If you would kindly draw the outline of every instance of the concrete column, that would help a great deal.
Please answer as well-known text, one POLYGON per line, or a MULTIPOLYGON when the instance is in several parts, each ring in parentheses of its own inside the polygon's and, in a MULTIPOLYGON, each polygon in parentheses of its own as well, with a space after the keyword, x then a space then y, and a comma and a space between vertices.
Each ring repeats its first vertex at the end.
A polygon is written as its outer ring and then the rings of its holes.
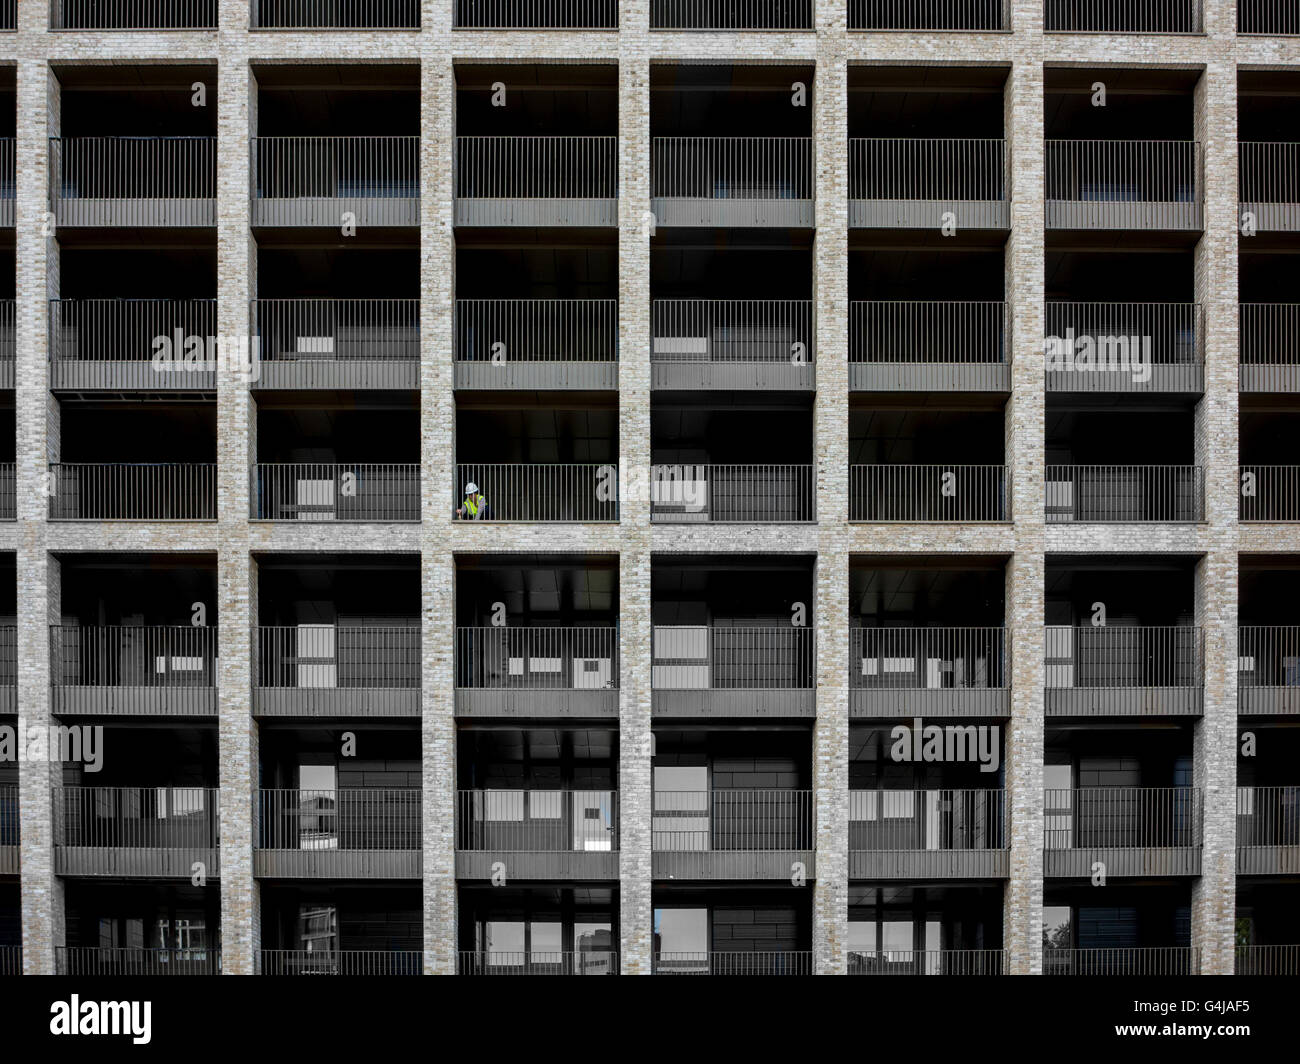
MULTIPOLYGON (((652 965, 653 921, 651 835, 652 781, 651 670, 651 568, 649 499, 629 490, 627 483, 620 485, 621 547, 619 574, 620 660, 619 756, 618 772, 620 869, 619 918, 620 961, 622 974, 649 974, 652 965)), ((630 485, 646 482, 650 464, 650 250, 653 227, 649 220, 650 126, 648 4, 645 0, 623 0, 620 10, 619 128, 619 456, 630 485)))

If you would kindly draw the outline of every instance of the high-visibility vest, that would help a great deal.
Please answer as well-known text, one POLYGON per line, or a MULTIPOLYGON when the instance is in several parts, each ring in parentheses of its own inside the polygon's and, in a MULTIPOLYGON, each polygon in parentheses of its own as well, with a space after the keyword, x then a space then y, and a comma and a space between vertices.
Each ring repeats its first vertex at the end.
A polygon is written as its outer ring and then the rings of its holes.
POLYGON ((477 502, 470 496, 465 499, 464 504, 468 512, 471 517, 477 517, 479 513, 479 507, 486 503, 486 499, 480 496, 477 502))

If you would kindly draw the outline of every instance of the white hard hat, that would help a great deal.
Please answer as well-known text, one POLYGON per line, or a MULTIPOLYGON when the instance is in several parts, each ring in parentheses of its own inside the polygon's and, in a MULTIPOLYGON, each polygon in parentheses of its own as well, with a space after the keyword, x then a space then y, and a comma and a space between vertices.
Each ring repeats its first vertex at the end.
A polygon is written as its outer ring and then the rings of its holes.
POLYGON ((466 494, 473 494, 478 492, 478 486, 472 481, 466 484, 465 491, 466 494))

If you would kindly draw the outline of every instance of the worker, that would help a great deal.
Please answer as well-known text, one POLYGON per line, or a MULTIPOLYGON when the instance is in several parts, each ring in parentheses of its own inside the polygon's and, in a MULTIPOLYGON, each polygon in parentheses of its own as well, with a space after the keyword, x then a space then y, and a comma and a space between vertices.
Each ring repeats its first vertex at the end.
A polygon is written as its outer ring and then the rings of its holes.
POLYGON ((457 517, 472 520, 486 520, 490 518, 487 501, 475 483, 471 481, 465 485, 465 500, 456 513, 457 517))

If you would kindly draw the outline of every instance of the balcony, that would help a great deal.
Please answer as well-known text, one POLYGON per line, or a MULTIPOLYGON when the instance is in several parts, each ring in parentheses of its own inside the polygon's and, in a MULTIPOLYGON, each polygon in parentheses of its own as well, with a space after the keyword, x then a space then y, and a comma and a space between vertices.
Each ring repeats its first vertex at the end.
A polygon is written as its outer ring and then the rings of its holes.
POLYGON ((321 790, 261 789, 257 796, 257 842, 253 852, 255 876, 294 879, 419 879, 422 859, 421 798, 420 790, 388 788, 321 790))
POLYGON ((1044 29, 1048 32, 1164 34, 1199 34, 1204 32, 1200 0, 1157 0, 1156 4, 1141 0, 1045 0, 1044 29))
POLYGON ((253 387, 280 390, 412 390, 420 388, 420 302, 412 299, 259 299, 252 302, 253 329, 259 361, 253 387))
POLYGON ((421 632, 418 626, 366 627, 305 624, 296 626, 259 626, 253 634, 253 715, 260 717, 349 718, 419 717, 421 690, 421 632))
POLYGON ((1200 143, 1188 141, 1158 141, 1048 140, 1045 144, 1046 182, 1046 228, 1064 230, 1153 230, 1198 231, 1202 229, 1202 168, 1200 143))
POLYGON ((1001 975, 1006 973, 1006 954, 1004 950, 955 949, 951 950, 896 950, 850 951, 847 956, 847 975, 945 975, 968 976, 1001 975))
POLYGON ((651 388, 682 391, 703 390, 812 390, 815 385, 815 335, 813 303, 809 300, 739 300, 655 299, 651 307, 651 388))
POLYGON ((960 229, 1008 230, 1011 217, 1006 196, 1005 142, 1001 139, 852 138, 849 142, 849 224, 850 228, 890 229, 940 229, 948 219, 960 229))
POLYGON ((732 30, 809 31, 813 29, 812 0, 697 0, 650 0, 650 29, 655 30, 732 30))
MULTIPOLYGON (((456 465, 456 493, 467 483, 474 483, 480 487, 488 508, 482 520, 494 522, 573 523, 610 523, 619 520, 619 488, 617 463, 465 463, 456 465)), ((462 492, 453 496, 452 510, 457 509, 465 497, 462 492)))
POLYGON ((1300 713, 1300 626, 1241 626, 1238 635, 1238 716, 1267 716, 1300 713))
POLYGON ((652 813, 652 875, 655 880, 717 881, 722 880, 789 880, 796 865, 801 865, 809 880, 815 877, 815 807, 811 790, 742 790, 654 791, 652 813))
POLYGON ((816 521, 813 480, 815 467, 809 465, 733 465, 676 464, 651 466, 651 521, 664 524, 734 523, 809 523, 816 521))
POLYGON ((284 0, 252 0, 249 23, 252 29, 322 30, 335 29, 369 30, 392 29, 420 29, 420 0, 284 0))
MULTIPOLYGON (((17 784, 0 785, 0 875, 18 875, 20 870, 19 853, 19 793, 17 784)), ((3 958, 0 958, 0 972, 3 972, 3 958)))
POLYGON ((1204 389, 1203 315, 1200 304, 1166 303, 1087 303, 1050 301, 1046 303, 1046 387, 1049 392, 1074 392, 1200 394, 1204 389))
POLYGON ((49 520, 57 521, 214 521, 216 517, 216 465, 189 463, 51 463, 50 470, 49 520))
POLYGON ((454 28, 507 30, 522 29, 617 30, 619 23, 617 0, 506 0, 455 0, 453 6, 454 28))
POLYGON ((456 675, 455 704, 457 716, 470 717, 584 718, 617 717, 619 704, 619 631, 613 627, 558 627, 554 628, 462 627, 456 631, 456 675))
POLYGON ((1005 629, 996 627, 938 628, 872 628, 854 627, 850 629, 849 688, 850 717, 857 719, 893 719, 902 716, 1006 718, 1010 715, 1010 691, 1005 670, 1005 629))
POLYGON ((1050 717, 1099 717, 1200 716, 1203 708, 1204 640, 1200 627, 1144 627, 1136 626, 1092 627, 1048 626, 1045 631, 1045 714, 1050 717))
POLYGON ((1047 465, 1045 469, 1046 520, 1048 524, 1082 523, 1197 523, 1204 520, 1204 469, 1198 466, 1156 465, 1135 466, 1087 465, 1047 465))
POLYGON ((1236 946, 1234 961, 1234 974, 1241 975, 1290 976, 1300 975, 1300 945, 1253 945, 1255 946, 1236 946))
POLYGON ((1300 871, 1300 786, 1267 786, 1263 787, 1238 787, 1236 815, 1237 873, 1241 875, 1294 875, 1300 871))
POLYGON ((1273 0, 1238 0, 1237 7, 1238 21, 1237 30, 1238 36, 1255 35, 1300 36, 1300 10, 1273 0))
MULTIPOLYGON (((16 328, 15 301, 11 299, 0 300, 0 390, 13 390, 15 383, 16 355, 16 328)), ((0 200, 0 211, 3 211, 3 200, 0 200)))
POLYGON ((657 225, 677 227, 730 227, 811 228, 814 224, 812 141, 810 137, 709 137, 679 136, 651 138, 651 208, 657 225))
POLYGON ((1239 520, 1244 523, 1292 522, 1300 521, 1300 466, 1290 465, 1242 465, 1240 471, 1239 520))
POLYGON ((16 712, 17 700, 17 629, 15 625, 2 625, 0 629, 0 715, 11 715, 16 712))
MULTIPOLYGON (((969 789, 883 790, 852 790, 849 795, 849 877, 854 880, 1005 878, 1009 873, 1008 827, 1005 791, 992 789, 969 789)), ((974 726, 967 737, 970 749, 956 752, 976 759, 974 726)))
POLYGON ((296 950, 264 949, 260 950, 258 974, 272 976, 327 975, 358 976, 378 976, 421 975, 423 970, 423 955, 416 951, 378 950, 340 950, 327 949, 296 950))
POLYGON ((1200 974, 1200 953, 1196 947, 1163 947, 1129 948, 1116 947, 1083 949, 1043 949, 1043 975, 1120 976, 1179 976, 1200 974))
POLYGON ((1010 364, 1005 322, 1007 309, 1004 302, 856 301, 849 304, 849 389, 856 391, 933 391, 1010 392, 1010 364))
POLYGON ((658 953, 654 955, 652 973, 658 975, 774 976, 787 975, 815 975, 814 954, 810 951, 776 951, 720 952, 710 951, 658 953))
POLYGON ((23 974, 22 946, 18 945, 6 946, 0 946, 0 976, 17 976, 23 974))
POLYGON ((210 878, 219 876, 219 845, 220 833, 219 792, 216 788, 161 786, 135 787, 101 787, 65 786, 54 790, 55 873, 60 875, 171 878, 189 879, 200 864, 210 878))
POLYGON ((381 523, 417 522, 421 519, 420 468, 419 464, 367 463, 328 464, 318 463, 258 463, 252 467, 250 514, 251 520, 283 522, 358 522, 381 523))
POLYGON ((461 226, 565 226, 608 227, 618 225, 617 138, 612 136, 457 136, 456 141, 454 225, 461 226))
MULTIPOLYGON (((15 463, 0 463, 0 521, 11 521, 16 520, 16 472, 15 463)), ((4 704, 0 695, 0 707, 4 704)))
POLYGON ((216 387, 216 300, 207 299, 169 300, 160 299, 86 299, 50 301, 50 388, 62 391, 214 391, 216 387), (158 353, 167 351, 172 357, 155 363, 158 353), (158 343, 165 339, 171 348, 158 343))
POLYGON ((50 30, 214 30, 218 27, 217 9, 219 0, 173 0, 161 4, 154 0, 52 0, 50 7, 50 30))
POLYGON ((254 137, 251 144, 253 227, 323 227, 338 230, 348 214, 356 227, 418 227, 420 208, 419 136, 291 136, 287 137, 254 137))
POLYGON ((1244 303, 1239 306, 1239 388, 1241 392, 1262 393, 1300 393, 1300 304, 1244 303))
POLYGON ((503 865, 512 879, 551 881, 617 880, 619 873, 617 792, 606 790, 478 790, 457 792, 456 874, 461 879, 491 880, 494 866, 503 865))
POLYGON ((0 228, 13 228, 15 224, 15 209, 16 195, 15 140, 11 137, 0 138, 0 228))
POLYGON ((58 975, 75 976, 151 976, 184 975, 221 975, 221 950, 217 948, 132 948, 110 947, 56 947, 56 970, 58 975))
POLYGON ((1045 791, 1044 876, 1051 877, 1089 878, 1096 862, 1104 864, 1107 877, 1190 876, 1200 875, 1203 797, 1198 787, 1096 787, 1079 789, 1052 789, 1045 791))
POLYGON ((692 718, 737 717, 811 717, 815 715, 815 636, 812 627, 655 626, 652 631, 652 712, 655 717, 692 718))
POLYGON ((962 31, 995 32, 1009 30, 1009 6, 1006 0, 916 0, 848 0, 847 25, 848 30, 882 31, 895 30, 922 31, 962 31))
POLYGON ((1005 465, 917 465, 887 464, 883 465, 854 465, 849 468, 850 494, 850 521, 860 523, 948 522, 981 523, 1001 523, 1009 520, 1008 479, 1005 465))
POLYGON ((59 227, 210 227, 216 225, 216 137, 114 137, 50 138, 51 208, 59 227))
POLYGON ((1300 142, 1240 142, 1239 147, 1239 208, 1242 216, 1251 215, 1254 229, 1261 232, 1300 232, 1300 142))
POLYGON ((461 299, 455 305, 455 389, 496 390, 610 390, 618 388, 618 300, 589 299, 461 299))
POLYGON ((215 717, 217 713, 217 628, 184 626, 55 626, 50 629, 51 709, 58 715, 215 717))
POLYGON ((537 951, 515 952, 491 950, 487 951, 461 951, 457 958, 457 974, 473 976, 494 975, 616 975, 620 973, 618 952, 595 950, 573 951, 537 951))

